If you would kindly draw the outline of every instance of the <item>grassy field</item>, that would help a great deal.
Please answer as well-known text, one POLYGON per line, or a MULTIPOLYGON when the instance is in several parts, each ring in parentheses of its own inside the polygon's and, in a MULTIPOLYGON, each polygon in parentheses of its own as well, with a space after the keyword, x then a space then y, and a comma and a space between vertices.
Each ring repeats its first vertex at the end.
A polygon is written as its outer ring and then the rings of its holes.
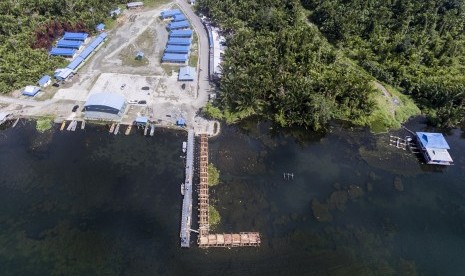
POLYGON ((144 7, 151 8, 153 8, 172 2, 168 0, 147 0, 145 1, 144 2, 144 7))
POLYGON ((189 58, 188 65, 192 67, 197 67, 198 61, 198 38, 196 33, 194 31, 193 36, 191 50, 190 56, 189 58))
POLYGON ((377 108, 368 119, 371 130, 376 133, 386 132, 389 129, 396 129, 400 128, 402 123, 412 116, 420 114, 420 109, 414 104, 413 100, 399 92, 398 90, 386 84, 382 84, 386 89, 388 93, 384 93, 379 89, 374 98, 377 105, 377 108))

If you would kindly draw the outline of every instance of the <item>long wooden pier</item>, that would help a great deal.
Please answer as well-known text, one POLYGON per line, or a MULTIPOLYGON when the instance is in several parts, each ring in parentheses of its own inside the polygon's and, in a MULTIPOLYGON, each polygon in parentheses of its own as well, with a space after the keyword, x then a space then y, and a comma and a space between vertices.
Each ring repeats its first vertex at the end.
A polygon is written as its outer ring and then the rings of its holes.
POLYGON ((199 151, 200 157, 199 161, 200 171, 199 196, 199 227, 198 244, 200 248, 217 247, 222 247, 259 246, 261 242, 259 232, 241 232, 238 234, 209 234, 209 201, 208 178, 208 138, 206 134, 202 134, 200 137, 200 147, 199 151))

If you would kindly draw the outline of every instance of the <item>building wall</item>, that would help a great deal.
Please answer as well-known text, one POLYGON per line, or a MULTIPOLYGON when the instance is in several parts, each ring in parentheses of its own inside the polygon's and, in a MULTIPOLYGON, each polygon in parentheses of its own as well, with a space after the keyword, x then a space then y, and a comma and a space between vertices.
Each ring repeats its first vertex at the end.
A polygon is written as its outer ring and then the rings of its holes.
POLYGON ((100 105, 91 105, 89 106, 85 106, 85 111, 94 112, 100 112, 112 114, 119 114, 120 112, 120 110, 108 106, 100 105))
POLYGON ((88 120, 98 120, 113 121, 117 121, 121 119, 121 116, 117 114, 113 114, 102 112, 98 112, 86 111, 84 115, 84 118, 88 120))

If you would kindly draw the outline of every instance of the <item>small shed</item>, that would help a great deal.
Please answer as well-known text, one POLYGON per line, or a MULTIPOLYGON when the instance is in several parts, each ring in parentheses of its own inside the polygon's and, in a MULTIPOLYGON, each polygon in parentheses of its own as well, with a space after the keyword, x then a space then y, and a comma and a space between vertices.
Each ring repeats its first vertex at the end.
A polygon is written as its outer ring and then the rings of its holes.
POLYGON ((39 79, 38 83, 40 87, 46 87, 51 84, 51 77, 49 75, 45 75, 43 76, 39 79))
POLYGON ((416 136, 418 144, 425 158, 426 164, 445 165, 452 165, 453 161, 448 151, 450 148, 447 142, 444 137, 442 133, 416 132, 416 136))
POLYGON ((145 126, 148 122, 148 118, 144 116, 138 116, 137 118, 136 116, 135 123, 138 126, 145 126))
POLYGON ((178 81, 192 81, 195 79, 196 73, 195 69, 194 67, 186 66, 185 67, 181 67, 179 71, 178 81))
POLYGON ((101 23, 96 26, 96 31, 100 32, 105 30, 105 24, 101 23))
POLYGON ((115 16, 114 17, 118 16, 121 12, 121 9, 118 7, 110 11, 110 13, 109 13, 111 17, 115 16))
POLYGON ((140 60, 143 59, 144 55, 145 54, 141 51, 137 51, 136 54, 135 60, 136 58, 136 60, 140 60))
POLYGON ((36 95, 40 90, 40 88, 35 86, 29 85, 31 86, 26 86, 24 90, 23 89, 22 94, 28 96, 32 96, 32 97, 36 95))
POLYGON ((182 118, 181 118, 176 121, 176 125, 181 126, 185 126, 186 124, 185 125, 185 120, 182 118))

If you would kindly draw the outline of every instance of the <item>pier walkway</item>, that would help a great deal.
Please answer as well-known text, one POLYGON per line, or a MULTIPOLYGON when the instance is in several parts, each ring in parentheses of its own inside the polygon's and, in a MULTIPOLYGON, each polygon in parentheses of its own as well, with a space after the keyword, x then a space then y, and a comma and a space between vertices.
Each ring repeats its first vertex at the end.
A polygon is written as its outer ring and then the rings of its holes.
POLYGON ((242 232, 238 234, 209 234, 209 201, 208 178, 208 138, 206 134, 202 134, 200 137, 200 150, 199 148, 200 157, 199 161, 200 170, 199 196, 198 205, 199 203, 199 227, 198 244, 200 248, 217 247, 229 247, 252 246, 259 246, 261 242, 259 232, 242 232))
POLYGON ((186 160, 185 177, 183 199, 181 219, 181 226, 180 233, 181 247, 189 247, 190 245, 191 220, 192 214, 192 182, 193 176, 194 154, 194 133, 193 129, 188 131, 188 136, 186 152, 186 160))

